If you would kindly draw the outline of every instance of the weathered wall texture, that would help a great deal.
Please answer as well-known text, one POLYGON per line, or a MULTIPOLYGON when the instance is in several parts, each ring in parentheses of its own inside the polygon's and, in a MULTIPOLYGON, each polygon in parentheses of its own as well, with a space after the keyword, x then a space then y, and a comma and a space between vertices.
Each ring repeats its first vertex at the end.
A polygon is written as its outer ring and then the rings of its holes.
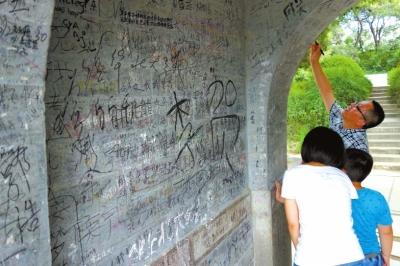
POLYGON ((176 249, 165 260, 170 260, 178 254, 179 260, 207 265, 223 264, 230 265, 242 259, 251 260, 252 240, 250 221, 250 205, 246 181, 245 118, 246 108, 244 78, 243 8, 240 1, 99 1, 92 0, 84 2, 57 1, 55 5, 48 59, 45 96, 49 185, 49 212, 53 264, 138 265, 151 262, 172 248, 176 249), (241 199, 236 205, 232 205, 237 199, 241 199), (183 239, 182 245, 174 246, 183 239))
POLYGON ((43 96, 45 88, 44 77, 46 69, 46 59, 53 5, 52 1, 0 1, 0 181, 0 265, 49 265, 51 261, 49 245, 49 231, 48 216, 46 158, 43 96))
POLYGON ((3 178, 0 187, 0 265, 290 265, 289 240, 283 218, 282 207, 274 202, 270 192, 274 179, 279 178, 286 167, 286 104, 289 84, 298 62, 311 42, 336 15, 355 1, 277 0, 233 1, 229 0, 101 0, 60 0, 55 2, 42 0, 0 0, 0 173, 3 178))

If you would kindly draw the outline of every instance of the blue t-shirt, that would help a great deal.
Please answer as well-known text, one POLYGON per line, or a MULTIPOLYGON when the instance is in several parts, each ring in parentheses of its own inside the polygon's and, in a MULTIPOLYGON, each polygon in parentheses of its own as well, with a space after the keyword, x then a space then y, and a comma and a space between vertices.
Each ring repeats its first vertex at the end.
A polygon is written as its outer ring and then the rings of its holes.
POLYGON ((363 250, 364 254, 375 253, 380 253, 381 251, 376 231, 378 225, 382 225, 387 226, 392 224, 392 220, 388 204, 382 194, 374 190, 367 188, 357 189, 358 199, 352 199, 352 207, 353 227, 363 250))

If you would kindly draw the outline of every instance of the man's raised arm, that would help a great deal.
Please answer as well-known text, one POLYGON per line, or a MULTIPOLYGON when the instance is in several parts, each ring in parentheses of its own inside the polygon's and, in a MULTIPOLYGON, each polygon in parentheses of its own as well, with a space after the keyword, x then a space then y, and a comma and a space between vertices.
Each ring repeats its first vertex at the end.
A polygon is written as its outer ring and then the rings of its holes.
POLYGON ((330 82, 323 71, 319 61, 321 54, 321 50, 319 44, 312 44, 310 48, 310 56, 309 58, 311 67, 313 72, 314 78, 316 82, 320 92, 323 101, 327 111, 329 112, 331 107, 335 100, 330 82))

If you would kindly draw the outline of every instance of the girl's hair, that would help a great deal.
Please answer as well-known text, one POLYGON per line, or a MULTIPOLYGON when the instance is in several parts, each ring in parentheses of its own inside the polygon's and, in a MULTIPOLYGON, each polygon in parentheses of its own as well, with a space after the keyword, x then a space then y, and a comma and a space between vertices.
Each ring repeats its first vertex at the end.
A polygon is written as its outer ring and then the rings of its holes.
POLYGON ((343 142, 340 136, 334 131, 326 127, 319 126, 313 129, 305 136, 301 149, 301 153, 302 159, 304 163, 313 162, 318 162, 323 164, 341 169, 344 165, 345 157, 345 150, 343 142))

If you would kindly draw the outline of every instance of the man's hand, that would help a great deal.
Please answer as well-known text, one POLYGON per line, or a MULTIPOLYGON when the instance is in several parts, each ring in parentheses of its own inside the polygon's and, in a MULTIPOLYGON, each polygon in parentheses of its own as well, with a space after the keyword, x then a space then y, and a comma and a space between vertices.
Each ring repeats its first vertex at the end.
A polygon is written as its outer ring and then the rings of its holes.
POLYGON ((309 57, 310 64, 312 64, 319 63, 319 62, 321 55, 321 48, 319 44, 312 44, 310 48, 310 52, 309 57))
POLYGON ((319 44, 312 44, 310 48, 310 62, 314 77, 315 80, 318 87, 327 112, 329 113, 331 107, 335 100, 333 93, 333 91, 330 83, 327 77, 323 71, 319 61, 321 54, 321 49, 319 44))

